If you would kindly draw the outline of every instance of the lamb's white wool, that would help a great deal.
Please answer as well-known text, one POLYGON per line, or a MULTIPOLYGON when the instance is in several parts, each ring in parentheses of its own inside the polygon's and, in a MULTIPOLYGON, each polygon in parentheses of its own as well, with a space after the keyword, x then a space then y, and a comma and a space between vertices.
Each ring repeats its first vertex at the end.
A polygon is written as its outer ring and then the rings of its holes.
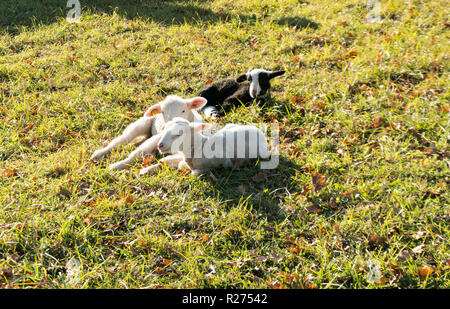
POLYGON ((207 106, 203 108, 202 111, 204 114, 206 118, 210 118, 214 120, 217 118, 217 108, 213 106, 207 106))
POLYGON ((107 154, 114 148, 120 145, 128 144, 137 137, 142 136, 149 137, 143 143, 124 160, 115 163, 110 165, 108 169, 115 170, 120 170, 125 168, 137 159, 142 157, 155 151, 160 139, 160 134, 166 122, 174 118, 179 117, 191 122, 203 122, 202 118, 196 110, 201 109, 207 102, 206 98, 196 97, 188 99, 184 99, 175 95, 170 95, 161 102, 150 107, 141 118, 129 125, 120 136, 114 139, 105 147, 94 152, 90 160, 99 160, 107 154), (158 114, 153 116, 154 112, 158 114))
MULTIPOLYGON (((214 134, 205 135, 200 132, 208 129, 212 125, 205 123, 190 123, 184 119, 176 118, 173 121, 167 122, 160 139, 158 146, 159 151, 163 153, 176 153, 173 155, 162 159, 161 161, 169 166, 178 166, 180 169, 185 166, 189 167, 195 175, 201 174, 205 170, 220 166, 231 168, 236 160, 247 160, 253 158, 260 158, 267 159, 270 155, 266 139, 262 131, 254 126, 230 124, 225 127, 214 134)), ((158 169, 160 165, 156 164, 141 170, 141 174, 158 169)))

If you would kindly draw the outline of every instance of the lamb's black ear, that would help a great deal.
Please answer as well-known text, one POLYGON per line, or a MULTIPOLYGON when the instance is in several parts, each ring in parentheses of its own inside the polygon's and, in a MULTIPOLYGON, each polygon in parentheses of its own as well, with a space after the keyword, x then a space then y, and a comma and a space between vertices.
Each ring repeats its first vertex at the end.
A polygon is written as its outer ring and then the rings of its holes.
POLYGON ((271 79, 278 76, 282 75, 286 72, 283 70, 279 71, 274 71, 269 74, 269 79, 271 79))
POLYGON ((248 75, 244 74, 240 76, 235 80, 238 82, 243 82, 243 81, 247 80, 247 76, 248 75))

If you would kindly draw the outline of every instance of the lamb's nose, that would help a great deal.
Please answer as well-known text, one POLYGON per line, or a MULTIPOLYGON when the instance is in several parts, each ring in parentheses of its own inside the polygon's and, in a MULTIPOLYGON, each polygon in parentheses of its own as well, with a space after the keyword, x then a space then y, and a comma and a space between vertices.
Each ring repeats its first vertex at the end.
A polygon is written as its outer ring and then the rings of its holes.
POLYGON ((255 91, 254 89, 252 92, 252 97, 256 97, 257 93, 256 89, 255 91))
POLYGON ((165 146, 164 145, 163 143, 159 143, 158 146, 159 149, 161 149, 165 146))

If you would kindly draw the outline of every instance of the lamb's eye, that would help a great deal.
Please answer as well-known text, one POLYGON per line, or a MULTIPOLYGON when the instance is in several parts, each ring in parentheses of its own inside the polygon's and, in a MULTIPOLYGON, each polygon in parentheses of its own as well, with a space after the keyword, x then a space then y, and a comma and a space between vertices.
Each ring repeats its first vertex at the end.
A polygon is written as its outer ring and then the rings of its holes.
POLYGON ((185 113, 185 110, 183 110, 182 113, 185 113))
POLYGON ((250 75, 248 78, 248 81, 252 82, 250 81, 252 81, 252 77, 250 75))

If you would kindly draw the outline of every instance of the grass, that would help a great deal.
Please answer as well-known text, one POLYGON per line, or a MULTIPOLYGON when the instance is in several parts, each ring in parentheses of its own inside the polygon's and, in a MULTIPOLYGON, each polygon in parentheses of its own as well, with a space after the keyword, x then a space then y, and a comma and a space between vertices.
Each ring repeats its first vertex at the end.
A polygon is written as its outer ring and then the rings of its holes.
POLYGON ((448 13, 446 1, 381 1, 381 23, 367 23, 368 9, 362 1, 294 1, 131 1, 81 0, 82 16, 80 24, 66 23, 66 1, 48 0, 36 1, 16 0, 14 4, 1 2, 0 37, 0 287, 30 288, 449 288, 449 168, 448 13), (235 171, 215 170, 199 179, 167 168, 155 176, 138 177, 143 161, 122 172, 108 172, 107 165, 125 157, 135 146, 121 147, 100 163, 90 163, 89 156, 104 143, 116 136, 148 107, 170 94, 192 97, 211 79, 236 76, 253 67, 287 70, 284 76, 273 81, 272 100, 266 107, 239 108, 221 121, 238 123, 279 122, 281 130, 281 160, 278 169, 260 172, 253 163, 235 171))

